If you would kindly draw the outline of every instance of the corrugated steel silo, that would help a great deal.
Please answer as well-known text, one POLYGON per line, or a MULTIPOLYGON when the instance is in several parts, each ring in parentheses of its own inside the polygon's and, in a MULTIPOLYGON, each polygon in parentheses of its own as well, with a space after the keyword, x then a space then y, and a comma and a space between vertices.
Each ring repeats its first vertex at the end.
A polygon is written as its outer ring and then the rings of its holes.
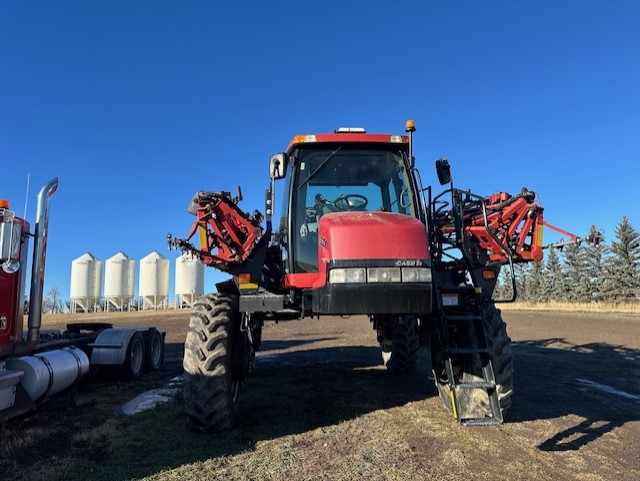
POLYGON ((73 260, 71 268, 70 297, 70 306, 71 312, 88 312, 94 310, 99 302, 102 284, 102 261, 98 259, 88 252, 73 260))
POLYGON ((128 306, 134 295, 135 269, 135 261, 121 251, 105 261, 105 268, 104 298, 107 303, 107 308, 112 306, 117 310, 124 310, 128 306))
POLYGON ((204 266, 197 258, 187 253, 185 253, 176 259, 176 273, 175 286, 176 304, 178 308, 187 307, 191 307, 196 300, 204 294, 204 266))
POLYGON ((142 309, 157 309, 163 305, 166 307, 165 301, 168 300, 169 290, 169 260, 161 256, 156 250, 140 260, 139 287, 139 295, 142 302, 142 309))

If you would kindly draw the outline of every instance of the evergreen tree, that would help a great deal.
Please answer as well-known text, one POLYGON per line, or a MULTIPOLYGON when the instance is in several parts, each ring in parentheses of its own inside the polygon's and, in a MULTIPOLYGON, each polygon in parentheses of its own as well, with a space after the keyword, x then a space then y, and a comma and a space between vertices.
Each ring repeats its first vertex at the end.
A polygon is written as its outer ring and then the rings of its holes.
POLYGON ((616 302, 626 302, 640 299, 640 233, 636 231, 625 215, 615 229, 616 240, 611 243, 611 255, 606 259, 605 267, 607 278, 605 284, 605 291, 607 299, 616 302))
POLYGON ((591 225, 589 232, 589 237, 594 241, 587 243, 584 247, 586 264, 586 274, 589 282, 590 296, 590 300, 598 302, 603 300, 604 296, 604 284, 606 275, 605 266, 605 260, 609 250, 606 244, 604 235, 598 230, 596 225, 591 225), (597 238, 598 242, 594 242, 597 238))
POLYGON ((527 280, 529 273, 529 267, 527 263, 523 264, 516 264, 514 267, 516 279, 517 295, 517 299, 523 301, 531 301, 528 290, 528 284, 527 280))
POLYGON ((544 295, 545 277, 544 267, 542 261, 532 261, 527 281, 527 291, 531 301, 534 302, 540 302, 545 301, 544 295))
POLYGON ((588 274, 586 253, 583 247, 579 244, 569 244, 563 248, 564 264, 564 268, 566 283, 566 290, 565 295, 567 300, 571 302, 587 302, 591 300, 591 291, 588 274))
POLYGON ((542 291, 543 299, 547 301, 564 301, 566 298, 566 284, 559 257, 557 250, 552 248, 549 251, 545 265, 544 274, 544 281, 542 291))
POLYGON ((493 296, 493 300, 504 300, 511 299, 513 293, 511 277, 509 266, 505 264, 501 269, 493 296))

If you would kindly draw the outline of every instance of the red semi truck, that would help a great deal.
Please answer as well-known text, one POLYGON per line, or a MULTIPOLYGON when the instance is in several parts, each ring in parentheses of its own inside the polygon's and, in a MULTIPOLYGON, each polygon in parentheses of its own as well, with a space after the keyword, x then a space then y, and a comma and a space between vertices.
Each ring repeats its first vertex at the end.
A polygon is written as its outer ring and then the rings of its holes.
POLYGON ((125 379, 136 379, 146 370, 158 370, 162 364, 164 349, 164 335, 155 328, 114 328, 108 323, 70 323, 65 331, 41 331, 43 293, 48 232, 49 202, 58 185, 58 179, 54 178, 44 185, 38 195, 35 227, 32 232, 29 223, 15 214, 7 200, 0 200, 0 421, 25 413, 35 408, 38 402, 67 388, 94 368, 115 370, 125 379), (25 310, 25 288, 28 266, 28 246, 31 237, 34 241, 26 331, 24 327, 25 310))

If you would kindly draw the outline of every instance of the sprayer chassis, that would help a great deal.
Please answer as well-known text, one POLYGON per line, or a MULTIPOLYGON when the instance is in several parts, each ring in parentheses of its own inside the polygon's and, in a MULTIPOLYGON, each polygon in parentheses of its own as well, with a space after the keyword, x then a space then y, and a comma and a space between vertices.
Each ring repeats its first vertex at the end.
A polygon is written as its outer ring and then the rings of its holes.
MULTIPOLYGON (((228 192, 198 192, 188 208, 197 217, 186 239, 169 238, 169 245, 193 254, 204 263, 231 274, 232 278, 217 285, 218 293, 206 296, 196 305, 185 344, 185 402, 188 419, 195 428, 207 431, 228 428, 237 416, 237 386, 245 381, 259 346, 263 321, 295 319, 307 316, 368 314, 381 344, 383 363, 392 370, 408 372, 415 368, 419 344, 431 348, 433 374, 443 402, 461 424, 498 424, 510 404, 513 387, 513 357, 503 321, 492 297, 502 265, 509 266, 513 295, 508 301, 516 300, 514 264, 542 260, 543 209, 535 201, 537 195, 525 188, 516 196, 501 192, 486 198, 454 187, 447 159, 436 160, 438 180, 449 188, 433 198, 430 187, 424 189, 413 159, 411 138, 405 136, 368 134, 360 129, 348 129, 329 134, 300 135, 293 138, 286 152, 273 155, 270 160, 271 183, 265 197, 266 229, 261 228, 262 215, 242 213, 237 206, 242 194, 232 198, 228 192), (274 181, 285 178, 285 197, 277 234, 272 233, 274 181), (199 248, 190 241, 198 232, 199 248)), ((407 124, 407 133, 414 130, 412 122, 407 124)))

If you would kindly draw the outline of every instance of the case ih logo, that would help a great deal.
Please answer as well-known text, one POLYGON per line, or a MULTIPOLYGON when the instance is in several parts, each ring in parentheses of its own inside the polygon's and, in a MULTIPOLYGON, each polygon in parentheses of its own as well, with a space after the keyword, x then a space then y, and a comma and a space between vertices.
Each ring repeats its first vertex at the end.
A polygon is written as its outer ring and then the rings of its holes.
POLYGON ((395 265, 398 267, 418 267, 423 266, 423 261, 421 260, 398 260, 395 265))
POLYGON ((320 246, 326 249, 327 249, 328 243, 325 237, 319 237, 319 242, 320 246))

